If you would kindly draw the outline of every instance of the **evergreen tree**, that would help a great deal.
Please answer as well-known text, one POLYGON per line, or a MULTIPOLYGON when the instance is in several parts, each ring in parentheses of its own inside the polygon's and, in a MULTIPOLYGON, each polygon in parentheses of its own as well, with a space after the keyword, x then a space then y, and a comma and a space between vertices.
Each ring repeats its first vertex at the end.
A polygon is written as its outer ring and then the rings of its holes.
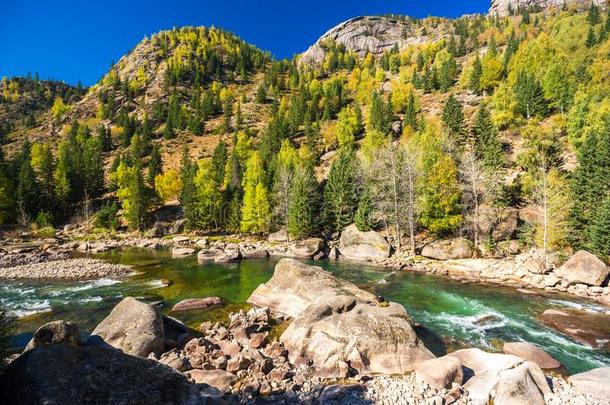
POLYGON ((312 235, 316 231, 319 208, 319 186, 316 179, 312 164, 305 162, 300 165, 296 169, 291 190, 291 197, 289 210, 288 227, 289 234, 298 239, 305 238, 312 235))
POLYGON ((516 101, 515 112, 528 119, 535 116, 545 117, 548 112, 548 106, 544 96, 544 91, 541 85, 531 73, 521 72, 517 77, 514 89, 515 97, 516 101))
POLYGON ((31 164, 31 148, 30 144, 27 140, 23 145, 20 158, 21 162, 19 168, 17 181, 16 200, 20 225, 26 225, 35 216, 39 208, 39 190, 36 176, 31 164))
POLYGON ((340 232, 347 226, 353 222, 354 213, 358 204, 357 189, 357 181, 355 171, 355 158, 353 150, 350 148, 340 150, 332 164, 324 190, 324 214, 325 222, 330 230, 340 232))
POLYGON ((266 102, 267 100, 267 92, 265 87, 262 83, 258 88, 256 94, 255 99, 258 104, 262 104, 266 102))
POLYGON ((197 173, 194 179, 195 191, 194 203, 196 216, 194 225, 200 229, 214 229, 220 226, 222 219, 221 214, 224 201, 222 193, 220 188, 222 183, 219 179, 210 160, 200 160, 197 173))
POLYGON ((374 229, 374 222, 372 218, 373 210, 373 206, 370 195, 368 189, 365 188, 361 195, 359 200, 357 209, 354 215, 354 222, 359 231, 365 232, 374 229))
POLYGON ((442 116, 444 126, 450 136, 459 144, 463 144, 465 140, 464 119, 464 115, 461 104, 459 102, 452 94, 448 98, 445 103, 442 116))
POLYGON ((591 27, 590 27, 585 41, 585 45, 589 48, 593 47, 597 42, 595 32, 593 28, 591 27))
POLYGON ((127 221, 130 229, 135 230, 141 230, 144 225, 147 213, 149 200, 148 195, 148 191, 145 186, 139 162, 132 166, 127 166, 123 161, 117 170, 117 181, 118 185, 117 196, 123 208, 123 215, 127 221))
POLYGON ((587 20, 591 26, 597 25, 597 24, 601 22, 601 17, 599 7, 592 1, 589 8, 587 18, 587 20))
POLYGON ((610 260, 610 193, 596 210, 595 220, 592 224, 590 230, 590 237, 592 249, 593 252, 606 262, 610 260))
POLYGON ((161 159, 160 147, 158 143, 155 143, 152 148, 150 155, 150 159, 149 159, 147 168, 148 170, 147 176, 147 180, 148 184, 152 186, 155 184, 155 177, 163 172, 162 157, 161 159))
POLYGON ((185 219, 188 227, 195 227, 197 222, 196 201, 195 193, 196 193, 194 181, 196 175, 197 169, 196 165, 191 160, 188 150, 188 146, 185 145, 182 153, 180 165, 180 179, 182 183, 182 188, 180 193, 179 200, 183 209, 185 219))
POLYGON ((391 133, 391 128, 395 118, 391 102, 391 97, 388 97, 387 102, 384 101, 379 93, 375 91, 373 93, 369 113, 369 127, 374 130, 387 135, 391 133))
POLYGON ((224 181, 225 175, 225 165, 226 167, 228 157, 226 145, 224 142, 220 141, 216 146, 214 150, 212 155, 211 168, 213 175, 214 180, 217 184, 222 185, 224 181))
POLYGON ((413 90, 410 90, 405 109, 404 125, 411 127, 412 130, 418 130, 418 114, 415 97, 413 90))
POLYGON ((111 142, 110 134, 110 130, 108 129, 103 125, 99 125, 97 135, 99 144, 102 152, 106 152, 110 151, 112 147, 111 142))
POLYGON ((472 71, 469 78, 468 87, 471 90, 476 94, 481 94, 481 77, 483 72, 482 68, 482 64, 480 59, 478 55, 477 55, 474 62, 473 61, 472 71))
POLYGON ((474 148, 476 156, 481 159, 484 165, 489 168, 497 168, 502 165, 503 153, 502 146, 498 138, 498 133, 496 128, 492 121, 491 116, 486 106, 482 104, 476 115, 472 133, 474 141, 474 148))

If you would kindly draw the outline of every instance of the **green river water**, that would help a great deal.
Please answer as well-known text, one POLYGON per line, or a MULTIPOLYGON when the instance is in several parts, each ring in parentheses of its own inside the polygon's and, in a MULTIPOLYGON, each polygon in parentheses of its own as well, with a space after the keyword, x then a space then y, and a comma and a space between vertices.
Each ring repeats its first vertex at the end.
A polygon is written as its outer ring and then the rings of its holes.
MULTIPOLYGON (((598 312, 610 312, 602 307, 564 295, 524 295, 511 288, 463 283, 443 277, 405 272, 393 272, 361 264, 341 262, 315 262, 331 272, 387 299, 404 305, 416 322, 426 327, 421 333, 427 346, 438 355, 456 349, 475 346, 487 350, 496 350, 506 341, 527 341, 538 345, 562 362, 571 374, 593 368, 610 365, 610 354, 594 351, 542 325, 536 317, 546 309, 573 307, 598 312)), ((172 259, 166 250, 157 251, 130 249, 102 254, 95 256, 113 262, 133 265, 139 274, 128 278, 70 282, 55 282, 13 281, 0 283, 0 303, 20 318, 15 343, 24 344, 38 326, 51 320, 62 319, 77 322, 83 331, 91 331, 123 296, 133 296, 151 302, 163 301, 166 312, 181 299, 211 296, 220 296, 226 303, 223 307, 184 313, 172 314, 194 327, 204 320, 226 320, 228 313, 247 307, 245 300, 257 286, 271 278, 276 260, 248 260, 233 264, 198 264, 196 258, 172 259)))

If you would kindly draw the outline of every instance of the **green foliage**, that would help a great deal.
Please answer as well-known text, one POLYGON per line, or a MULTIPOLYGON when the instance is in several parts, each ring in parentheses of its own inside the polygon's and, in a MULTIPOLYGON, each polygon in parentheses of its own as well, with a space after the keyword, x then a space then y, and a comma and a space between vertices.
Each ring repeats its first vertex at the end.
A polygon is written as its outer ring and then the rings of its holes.
POLYGON ((415 97, 413 90, 410 90, 406 106, 404 111, 405 115, 404 120, 404 125, 409 126, 413 130, 418 130, 418 112, 415 97))
POLYGON ((497 168, 502 166, 503 156, 503 152, 502 145, 498 138, 498 132, 493 123, 489 112, 485 105, 482 105, 476 114, 474 124, 472 131, 475 152, 478 158, 481 159, 484 165, 489 168, 497 168))
POLYGON ((319 207, 320 201, 319 188, 312 165, 308 161, 298 165, 295 172, 291 190, 291 197, 289 209, 288 227, 288 231, 290 235, 298 239, 305 238, 314 234, 318 227, 319 207))
POLYGON ((477 55, 474 60, 471 73, 469 79, 468 84, 468 88, 477 94, 481 93, 481 79, 483 71, 482 68, 482 64, 480 59, 478 55, 477 55))
POLYGON ((191 160, 187 146, 185 145, 183 149, 180 164, 180 179, 182 186, 181 191, 179 196, 179 200, 183 209, 185 219, 188 227, 193 228, 197 222, 196 199, 196 190, 194 181, 197 171, 197 167, 191 160))
POLYGON ((149 195, 149 191, 145 186, 141 170, 137 163, 130 167, 122 161, 117 170, 117 183, 118 185, 117 196, 123 208, 123 217, 126 219, 131 230, 141 230, 145 223, 150 201, 149 195))
POLYGON ((168 171, 156 175, 153 182, 155 190, 161 201, 166 202, 171 201, 175 199, 180 195, 182 187, 182 183, 180 175, 177 171, 173 169, 169 169, 168 171))
POLYGON ((466 134, 464 126, 464 115, 461 103, 451 94, 447 99, 444 105, 442 117, 445 129, 450 137, 456 142, 461 145, 465 142, 465 136, 466 134))
POLYGON ((370 129, 385 135, 389 135, 391 132, 391 127, 395 118, 391 102, 391 97, 388 97, 387 102, 384 101, 379 93, 375 91, 372 96, 372 100, 369 109, 369 113, 368 124, 370 129))
POLYGON ((5 360, 8 355, 7 350, 9 347, 10 340, 13 335, 15 328, 15 322, 14 318, 10 316, 4 308, 0 308, 0 371, 4 368, 5 364, 5 360))
POLYGON ((113 230, 113 231, 117 229, 119 224, 118 217, 118 205, 114 202, 110 203, 106 201, 101 207, 95 216, 95 226, 99 228, 103 228, 113 230))
POLYGON ((21 161, 18 173, 16 196, 16 200, 19 220, 22 225, 26 225, 38 211, 39 205, 38 184, 35 173, 32 167, 30 154, 31 152, 30 145, 28 141, 23 145, 20 159, 21 161))
POLYGON ((193 225, 199 229, 214 229, 220 226, 222 219, 222 210, 224 202, 224 197, 220 188, 222 183, 212 164, 211 160, 199 160, 199 167, 194 181, 195 189, 195 218, 193 225))
POLYGON ((346 147, 351 148, 355 145, 356 136, 362 131, 363 127, 361 119, 355 108, 349 107, 345 107, 339 112, 336 127, 336 133, 339 147, 346 147))
POLYGON ((590 231, 590 236, 592 251, 606 262, 610 261, 610 193, 596 210, 595 220, 591 226, 590 231))
POLYGON ((324 206, 323 204, 325 222, 330 230, 340 232, 347 226, 353 222, 353 216, 358 204, 357 192, 358 188, 356 175, 355 156, 352 148, 346 148, 339 151, 331 166, 327 181, 324 190, 324 206))
POLYGON ((253 152, 246 164, 246 168, 244 178, 242 184, 244 192, 241 214, 241 223, 240 228, 242 232, 253 233, 263 233, 268 231, 270 227, 271 213, 268 192, 264 185, 265 175, 263 163, 259 152, 253 152))
POLYGON ((528 119, 532 117, 544 117, 548 112, 548 104, 544 97, 544 90, 542 86, 532 74, 527 72, 521 72, 518 76, 514 88, 516 103, 515 112, 520 115, 528 119))
POLYGON ((356 211, 354 215, 354 222, 358 230, 364 232, 369 231, 373 229, 375 225, 373 218, 372 218, 374 210, 370 195, 368 189, 365 188, 362 193, 360 197, 356 211))
POLYGON ((147 181, 149 185, 154 186, 156 177, 163 172, 163 167, 159 144, 155 143, 152 148, 149 161, 147 167, 147 181))

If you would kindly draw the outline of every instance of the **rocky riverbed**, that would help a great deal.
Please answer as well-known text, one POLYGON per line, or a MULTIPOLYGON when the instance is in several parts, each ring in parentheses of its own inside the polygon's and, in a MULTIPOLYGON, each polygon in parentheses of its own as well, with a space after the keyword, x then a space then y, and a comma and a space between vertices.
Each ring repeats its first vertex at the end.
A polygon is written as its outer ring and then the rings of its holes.
POLYGON ((94 279, 106 277, 120 277, 128 275, 134 271, 128 266, 108 263, 102 260, 87 258, 74 258, 70 259, 39 262, 32 264, 26 264, 9 267, 0 268, 0 279, 69 279, 73 280, 78 279, 94 279))
POLYGON ((76 325, 58 320, 45 325, 35 333, 24 354, 15 359, 0 378, 0 403, 22 403, 31 400, 42 402, 81 402, 88 398, 91 403, 143 401, 185 404, 269 403, 278 404, 308 403, 333 404, 534 404, 609 404, 610 368, 600 368, 564 379, 557 374, 546 374, 545 367, 556 368, 558 363, 539 348, 525 342, 505 346, 505 353, 490 353, 477 349, 462 349, 437 358, 425 348, 408 313, 393 303, 385 301, 317 267, 308 266, 290 259, 283 259, 277 264, 273 277, 254 292, 248 301, 255 305, 252 309, 231 314, 225 322, 203 322, 196 332, 175 319, 161 314, 154 306, 129 298, 122 300, 83 342, 76 325), (85 382, 79 376, 86 372, 90 377, 85 382))

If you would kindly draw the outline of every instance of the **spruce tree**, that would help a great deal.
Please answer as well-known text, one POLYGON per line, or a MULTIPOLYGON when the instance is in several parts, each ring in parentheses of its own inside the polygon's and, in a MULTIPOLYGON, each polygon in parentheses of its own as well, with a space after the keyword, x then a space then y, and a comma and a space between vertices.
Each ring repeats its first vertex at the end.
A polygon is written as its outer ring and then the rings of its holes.
POLYGON ((31 148, 30 144, 27 140, 23 145, 20 158, 21 162, 19 168, 17 181, 16 200, 20 224, 25 225, 35 216, 39 208, 39 190, 35 173, 31 164, 31 148))
POLYGON ((468 87, 471 90, 476 94, 481 94, 481 86, 480 82, 483 71, 481 61, 478 55, 477 55, 473 64, 472 71, 469 78, 468 87))
POLYGON ((137 162, 132 166, 127 166, 123 161, 117 170, 118 185, 117 196, 123 208, 123 215, 126 219, 131 230, 141 230, 144 226, 149 204, 149 193, 145 185, 139 162, 137 162))
POLYGON ((179 196, 179 200, 181 204, 188 228, 196 226, 197 215, 196 208, 196 198, 195 193, 196 193, 194 180, 196 175, 197 169, 196 165, 191 160, 188 150, 188 146, 185 145, 182 153, 180 165, 180 177, 182 184, 182 188, 179 196))
POLYGON ((152 148, 149 159, 147 168, 148 170, 147 177, 147 181, 150 186, 154 186, 155 182, 155 177, 163 172, 163 168, 161 155, 159 143, 155 143, 152 148))
POLYGON ((410 90, 406 105, 405 110, 404 124, 408 126, 413 130, 418 130, 418 119, 417 115, 418 115, 415 97, 413 90, 410 90))
POLYGON ((482 160, 484 165, 489 168, 496 168, 502 165, 503 152, 501 143, 498 139, 498 133, 496 128, 492 121, 491 116, 486 106, 482 105, 476 115, 473 129, 472 130, 475 152, 478 158, 482 160))
POLYGON ((590 27, 585 41, 585 45, 589 48, 593 47, 597 42, 595 32, 593 28, 591 27, 590 27))
POLYGON ((465 140, 464 119, 464 114, 460 102, 451 94, 446 101, 444 107, 442 117, 445 128, 450 136, 459 144, 463 144, 465 140))
POLYGON ((312 164, 305 162, 297 167, 291 189, 291 197, 289 210, 288 227, 288 231, 291 236, 298 239, 305 238, 312 235, 317 229, 317 222, 319 210, 319 186, 316 179, 312 164))
POLYGON ((354 214, 358 203, 357 190, 357 181, 355 171, 355 155, 351 148, 340 150, 332 164, 324 190, 324 218, 328 228, 333 231, 340 232, 347 226, 352 223, 354 214))
POLYGON ((228 158, 226 144, 220 140, 216 146, 213 152, 212 157, 212 162, 211 169, 213 173, 214 180, 217 184, 222 185, 225 177, 225 167, 227 163, 228 158))
POLYGON ((610 194, 608 194, 599 207, 596 209, 595 220, 592 224, 589 232, 590 236, 592 251, 602 259, 607 262, 610 260, 610 194))
POLYGON ((514 89, 516 103, 515 112, 528 119, 535 116, 544 117, 548 112, 548 104, 544 97, 544 89, 532 73, 525 72, 521 72, 517 77, 514 89))
POLYGON ((365 188, 361 195, 359 200, 357 209, 354 215, 354 222, 359 231, 365 232, 374 229, 374 222, 372 217, 373 211, 373 207, 369 191, 365 188))
POLYGON ((384 101, 379 93, 375 91, 372 96, 372 99, 369 111, 369 127, 386 135, 390 134, 393 121, 395 117, 391 103, 391 97, 388 97, 387 102, 384 101))

